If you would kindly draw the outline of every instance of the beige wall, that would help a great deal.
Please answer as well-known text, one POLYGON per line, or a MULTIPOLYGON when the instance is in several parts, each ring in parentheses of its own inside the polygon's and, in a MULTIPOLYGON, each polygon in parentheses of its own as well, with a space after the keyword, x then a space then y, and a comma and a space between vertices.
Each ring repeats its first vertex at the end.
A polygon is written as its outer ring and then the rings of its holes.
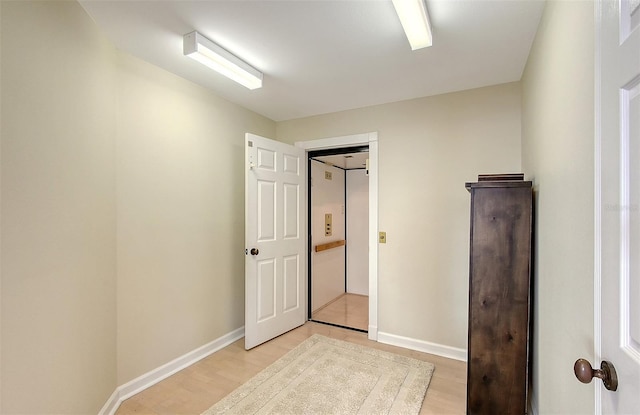
POLYGON ((120 54, 118 59, 119 91, 117 151, 118 355, 118 385, 128 381, 244 325, 244 133, 275 137, 275 123, 215 96, 202 88, 137 59, 120 54))
POLYGON ((2 325, 1 329, 2 413, 97 413, 116 387, 244 325, 244 197, 243 148, 245 131, 275 137, 275 122, 223 100, 193 84, 119 52, 101 36, 94 23, 76 2, 0 2, 2 8, 1 241, 2 325))
POLYGON ((78 4, 67 2, 3 2, 2 6, 1 127, 2 210, 1 261, 2 299, 2 413, 96 413, 116 387, 116 365, 115 148, 115 50, 102 36, 78 4))
POLYGON ((479 173, 520 172, 521 147, 520 92, 519 82, 496 86, 277 123, 278 139, 291 143, 305 140, 375 131, 379 132, 379 230, 387 232, 387 243, 379 246, 379 331, 463 349, 467 346, 468 261, 469 239, 469 196, 464 186, 465 181, 474 181, 479 173))
POLYGON ((594 383, 584 386, 573 377, 572 366, 577 357, 593 358, 593 319, 594 163, 594 19, 593 2, 548 1, 523 78, 523 113, 522 132, 523 169, 533 179, 537 199, 534 324, 534 364, 533 368, 534 406, 543 414, 593 413, 594 383))

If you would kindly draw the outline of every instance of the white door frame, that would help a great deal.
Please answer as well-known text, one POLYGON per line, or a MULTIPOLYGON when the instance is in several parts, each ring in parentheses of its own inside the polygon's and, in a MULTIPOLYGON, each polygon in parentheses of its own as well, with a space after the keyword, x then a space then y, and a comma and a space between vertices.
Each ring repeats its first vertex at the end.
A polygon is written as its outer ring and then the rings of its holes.
POLYGON ((376 132, 306 141, 296 142, 295 146, 305 149, 307 152, 319 150, 368 145, 369 149, 369 263, 369 315, 368 338, 377 342, 378 332, 378 221, 378 136, 377 132, 376 132))

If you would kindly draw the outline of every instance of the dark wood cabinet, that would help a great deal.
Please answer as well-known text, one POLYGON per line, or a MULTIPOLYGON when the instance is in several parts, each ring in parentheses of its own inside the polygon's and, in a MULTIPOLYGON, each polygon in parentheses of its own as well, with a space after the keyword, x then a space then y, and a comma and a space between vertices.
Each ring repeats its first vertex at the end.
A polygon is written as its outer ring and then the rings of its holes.
POLYGON ((529 324, 533 207, 532 182, 523 180, 523 174, 480 175, 477 182, 465 184, 471 195, 471 214, 470 255, 467 408, 467 414, 526 414, 528 409, 529 324))

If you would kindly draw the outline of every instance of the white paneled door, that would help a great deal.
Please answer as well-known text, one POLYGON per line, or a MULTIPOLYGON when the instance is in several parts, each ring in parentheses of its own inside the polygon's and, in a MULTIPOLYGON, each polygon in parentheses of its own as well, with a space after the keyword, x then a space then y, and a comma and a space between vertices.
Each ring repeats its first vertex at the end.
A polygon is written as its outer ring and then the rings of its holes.
POLYGON ((305 150, 251 134, 246 134, 245 153, 245 239, 246 246, 245 279, 245 348, 249 349, 303 324, 306 318, 306 225, 306 179, 305 150))
POLYGON ((599 410, 606 414, 637 414, 640 410, 640 0, 602 0, 597 3, 599 85, 596 96, 597 104, 596 119, 599 123, 596 158, 600 163, 597 179, 600 198, 598 205, 601 240, 597 245, 600 261, 600 278, 601 284, 600 307, 600 330, 596 329, 601 349, 597 360, 612 362, 617 373, 618 386, 616 391, 606 390, 600 380, 596 386, 596 400, 599 410))

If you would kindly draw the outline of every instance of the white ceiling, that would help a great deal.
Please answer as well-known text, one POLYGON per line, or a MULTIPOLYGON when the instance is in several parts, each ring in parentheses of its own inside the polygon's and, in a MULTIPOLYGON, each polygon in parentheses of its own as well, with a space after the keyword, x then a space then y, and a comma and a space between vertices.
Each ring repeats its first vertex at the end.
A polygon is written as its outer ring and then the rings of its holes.
POLYGON ((543 0, 426 0, 434 32, 433 46, 415 51, 411 50, 390 0, 287 0, 132 1, 122 0, 102 1, 83 0, 79 2, 118 48, 151 63, 212 90, 218 95, 276 121, 291 119, 520 80, 544 5, 543 0), (182 36, 194 29, 227 49, 264 73, 263 88, 251 91, 227 79, 182 54, 182 36))

